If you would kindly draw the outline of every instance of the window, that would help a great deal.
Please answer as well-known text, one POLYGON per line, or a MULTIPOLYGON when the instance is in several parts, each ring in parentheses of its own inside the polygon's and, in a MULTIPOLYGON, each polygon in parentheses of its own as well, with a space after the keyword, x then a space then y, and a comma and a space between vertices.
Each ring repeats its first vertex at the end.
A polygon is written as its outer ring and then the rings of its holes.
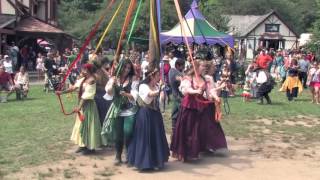
POLYGON ((280 24, 266 24, 265 27, 265 32, 279 32, 280 28, 280 24))

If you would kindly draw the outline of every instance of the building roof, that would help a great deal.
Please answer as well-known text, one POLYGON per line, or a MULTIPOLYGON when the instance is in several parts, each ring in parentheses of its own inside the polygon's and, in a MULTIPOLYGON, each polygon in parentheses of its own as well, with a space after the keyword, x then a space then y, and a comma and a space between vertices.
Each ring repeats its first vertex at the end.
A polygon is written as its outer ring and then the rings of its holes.
POLYGON ((229 28, 230 28, 230 32, 233 32, 235 36, 241 37, 245 37, 246 36, 250 33, 257 27, 272 15, 274 14, 276 16, 296 35, 298 38, 298 33, 295 32, 293 28, 288 25, 279 15, 279 14, 274 11, 272 11, 267 14, 263 15, 226 15, 230 20, 228 24, 229 28))
POLYGON ((65 34, 65 32, 59 28, 56 27, 52 25, 46 23, 33 17, 30 17, 23 19, 20 21, 15 29, 18 32, 23 32, 40 33, 48 33, 61 34, 65 34))
POLYGON ((3 28, 9 25, 15 21, 16 19, 14 15, 0 14, 0 28, 3 28))

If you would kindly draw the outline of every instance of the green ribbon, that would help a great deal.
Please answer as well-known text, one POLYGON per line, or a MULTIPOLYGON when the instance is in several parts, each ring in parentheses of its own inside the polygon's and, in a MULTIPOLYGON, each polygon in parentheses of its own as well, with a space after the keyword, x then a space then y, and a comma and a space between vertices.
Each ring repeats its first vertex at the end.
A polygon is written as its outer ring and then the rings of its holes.
POLYGON ((130 42, 134 28, 136 24, 137 18, 140 12, 141 7, 142 3, 143 0, 140 0, 136 13, 131 27, 127 42, 127 44, 130 42))

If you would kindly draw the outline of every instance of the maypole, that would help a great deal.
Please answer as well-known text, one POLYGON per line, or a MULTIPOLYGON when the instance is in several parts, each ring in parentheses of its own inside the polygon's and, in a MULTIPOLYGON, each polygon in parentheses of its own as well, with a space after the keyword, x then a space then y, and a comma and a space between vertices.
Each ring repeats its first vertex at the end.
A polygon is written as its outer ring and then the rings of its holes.
POLYGON ((160 26, 160 0, 150 0, 150 23, 149 42, 149 56, 153 65, 154 66, 158 65, 160 60, 161 54, 160 40, 159 36, 160 26))

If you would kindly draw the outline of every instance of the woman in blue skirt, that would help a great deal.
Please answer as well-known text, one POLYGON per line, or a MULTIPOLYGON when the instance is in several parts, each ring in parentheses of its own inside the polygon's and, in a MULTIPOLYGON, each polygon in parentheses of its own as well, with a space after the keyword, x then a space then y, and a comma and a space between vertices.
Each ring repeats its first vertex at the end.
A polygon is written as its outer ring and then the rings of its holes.
POLYGON ((161 169, 164 167, 164 163, 168 161, 169 155, 169 150, 164 127, 163 120, 158 104, 158 100, 161 90, 157 85, 159 81, 159 73, 158 69, 146 72, 146 78, 139 87, 139 94, 138 101, 139 109, 136 115, 136 122, 133 137, 128 149, 128 164, 134 166, 140 170, 144 170, 161 169))

